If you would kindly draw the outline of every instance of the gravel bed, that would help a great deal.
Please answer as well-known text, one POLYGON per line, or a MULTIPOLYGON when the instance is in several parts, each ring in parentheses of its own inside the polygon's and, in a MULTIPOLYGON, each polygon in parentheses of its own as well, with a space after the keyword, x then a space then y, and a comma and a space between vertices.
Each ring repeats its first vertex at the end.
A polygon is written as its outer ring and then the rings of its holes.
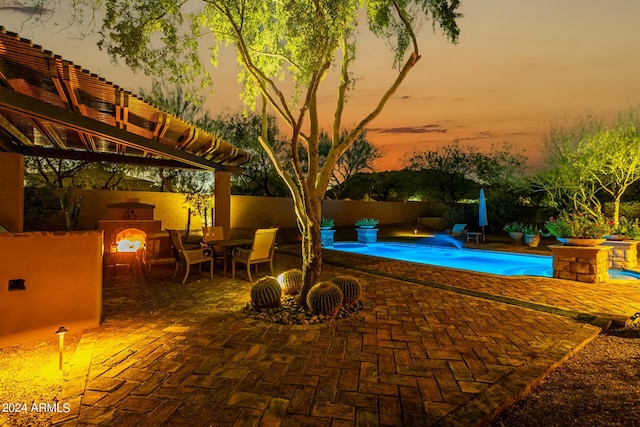
POLYGON ((636 326, 617 329, 613 329, 600 335, 553 372, 520 400, 506 410, 490 423, 491 427, 516 426, 520 427, 587 426, 611 427, 616 426, 640 426, 640 330, 636 326))
POLYGON ((282 324, 293 325, 293 324, 306 325, 325 323, 354 316, 363 308, 363 304, 359 302, 353 305, 346 305, 342 307, 336 315, 331 317, 320 314, 316 315, 310 310, 298 304, 296 296, 286 295, 282 297, 282 303, 280 307, 268 309, 259 309, 253 306, 252 302, 248 302, 243 309, 244 313, 253 318, 259 320, 282 324))

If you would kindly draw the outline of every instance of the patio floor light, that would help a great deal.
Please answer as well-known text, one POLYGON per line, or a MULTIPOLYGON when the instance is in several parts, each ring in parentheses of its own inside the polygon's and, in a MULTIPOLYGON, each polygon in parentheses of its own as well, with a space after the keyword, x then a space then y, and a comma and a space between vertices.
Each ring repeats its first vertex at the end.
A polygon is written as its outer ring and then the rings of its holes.
POLYGON ((62 326, 58 328, 59 329, 55 332, 59 337, 59 370, 63 370, 63 358, 64 340, 64 336, 67 331, 68 333, 68 330, 63 326, 62 326))

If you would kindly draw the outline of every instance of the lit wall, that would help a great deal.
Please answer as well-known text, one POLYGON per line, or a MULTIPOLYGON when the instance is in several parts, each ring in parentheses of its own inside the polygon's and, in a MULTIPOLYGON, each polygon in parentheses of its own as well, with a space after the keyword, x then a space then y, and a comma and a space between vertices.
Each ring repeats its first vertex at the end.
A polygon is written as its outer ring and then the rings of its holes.
MULTIPOLYGON (((98 220, 107 217, 107 204, 123 202, 127 199, 136 198, 142 203, 155 205, 154 218, 162 221, 162 228, 185 229, 187 219, 187 210, 184 205, 184 196, 176 193, 130 191, 108 191, 84 190, 78 192, 83 198, 80 216, 80 229, 94 229, 98 220)), ((323 200, 323 215, 334 218, 337 226, 350 225, 357 219, 363 217, 374 217, 384 224, 394 224, 414 221, 421 216, 440 216, 444 208, 444 204, 431 202, 384 202, 323 200)), ((274 225, 283 228, 287 227, 296 228, 296 222, 292 198, 280 198, 231 195, 231 228, 256 228, 274 225)), ((200 217, 194 215, 191 219, 191 229, 199 229, 202 224, 200 217)))
POLYGON ((100 324, 102 305, 102 232, 90 231, 88 232, 55 233, 47 232, 21 233, 0 233, 0 347, 17 344, 23 342, 52 339, 58 327, 65 326, 71 335, 85 329, 95 327, 100 324), (9 281, 15 279, 24 279, 25 290, 9 290, 9 281))
POLYGON ((11 232, 19 232, 23 231, 23 215, 24 193, 23 189, 24 173, 24 156, 14 153, 0 153, 0 223, 11 232))

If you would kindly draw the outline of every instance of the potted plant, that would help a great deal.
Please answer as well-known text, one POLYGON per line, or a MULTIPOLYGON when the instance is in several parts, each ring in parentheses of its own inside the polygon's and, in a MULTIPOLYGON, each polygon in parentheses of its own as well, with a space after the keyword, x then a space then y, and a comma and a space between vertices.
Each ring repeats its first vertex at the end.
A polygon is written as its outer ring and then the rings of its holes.
POLYGON ((373 228, 377 225, 378 225, 379 221, 373 218, 366 218, 365 217, 358 219, 354 224, 356 227, 361 228, 373 228))
POLYGON ((377 240, 377 233, 378 229, 374 227, 380 222, 373 218, 360 218, 355 222, 357 234, 357 241, 361 243, 375 243, 377 240))
POLYGON ((605 237, 608 240, 618 241, 623 240, 636 240, 640 239, 640 226, 637 218, 630 220, 623 216, 619 218, 618 224, 615 224, 612 220, 609 224, 611 227, 611 234, 605 237))
POLYGON ((533 225, 529 224, 523 228, 524 236, 524 242, 530 247, 538 247, 541 238, 542 232, 538 225, 533 225))
POLYGON ((334 218, 322 217, 320 223, 320 229, 322 230, 326 230, 330 229, 334 227, 334 218))
POLYGON ((523 241, 524 235, 524 227, 522 223, 512 222, 507 224, 503 227, 504 231, 508 232, 510 237, 513 239, 515 244, 519 244, 523 241))
POLYGON ((586 214, 577 212, 573 213, 568 213, 564 210, 557 218, 551 217, 545 224, 546 230, 564 245, 583 246, 594 246, 606 241, 605 236, 609 235, 611 230, 611 226, 602 214, 586 214))
POLYGON ((322 217, 320 223, 320 232, 321 246, 326 247, 330 247, 334 245, 334 240, 335 230, 331 229, 334 227, 334 218, 322 217))

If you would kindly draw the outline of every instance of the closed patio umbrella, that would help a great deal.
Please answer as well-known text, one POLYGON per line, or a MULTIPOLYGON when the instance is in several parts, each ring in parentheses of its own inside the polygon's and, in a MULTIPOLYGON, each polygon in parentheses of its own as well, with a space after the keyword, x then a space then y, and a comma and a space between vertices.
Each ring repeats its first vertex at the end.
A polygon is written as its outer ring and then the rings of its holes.
POLYGON ((479 224, 482 228, 483 242, 485 242, 485 227, 488 223, 486 204, 484 192, 484 188, 481 188, 479 198, 479 214, 478 218, 479 224))

